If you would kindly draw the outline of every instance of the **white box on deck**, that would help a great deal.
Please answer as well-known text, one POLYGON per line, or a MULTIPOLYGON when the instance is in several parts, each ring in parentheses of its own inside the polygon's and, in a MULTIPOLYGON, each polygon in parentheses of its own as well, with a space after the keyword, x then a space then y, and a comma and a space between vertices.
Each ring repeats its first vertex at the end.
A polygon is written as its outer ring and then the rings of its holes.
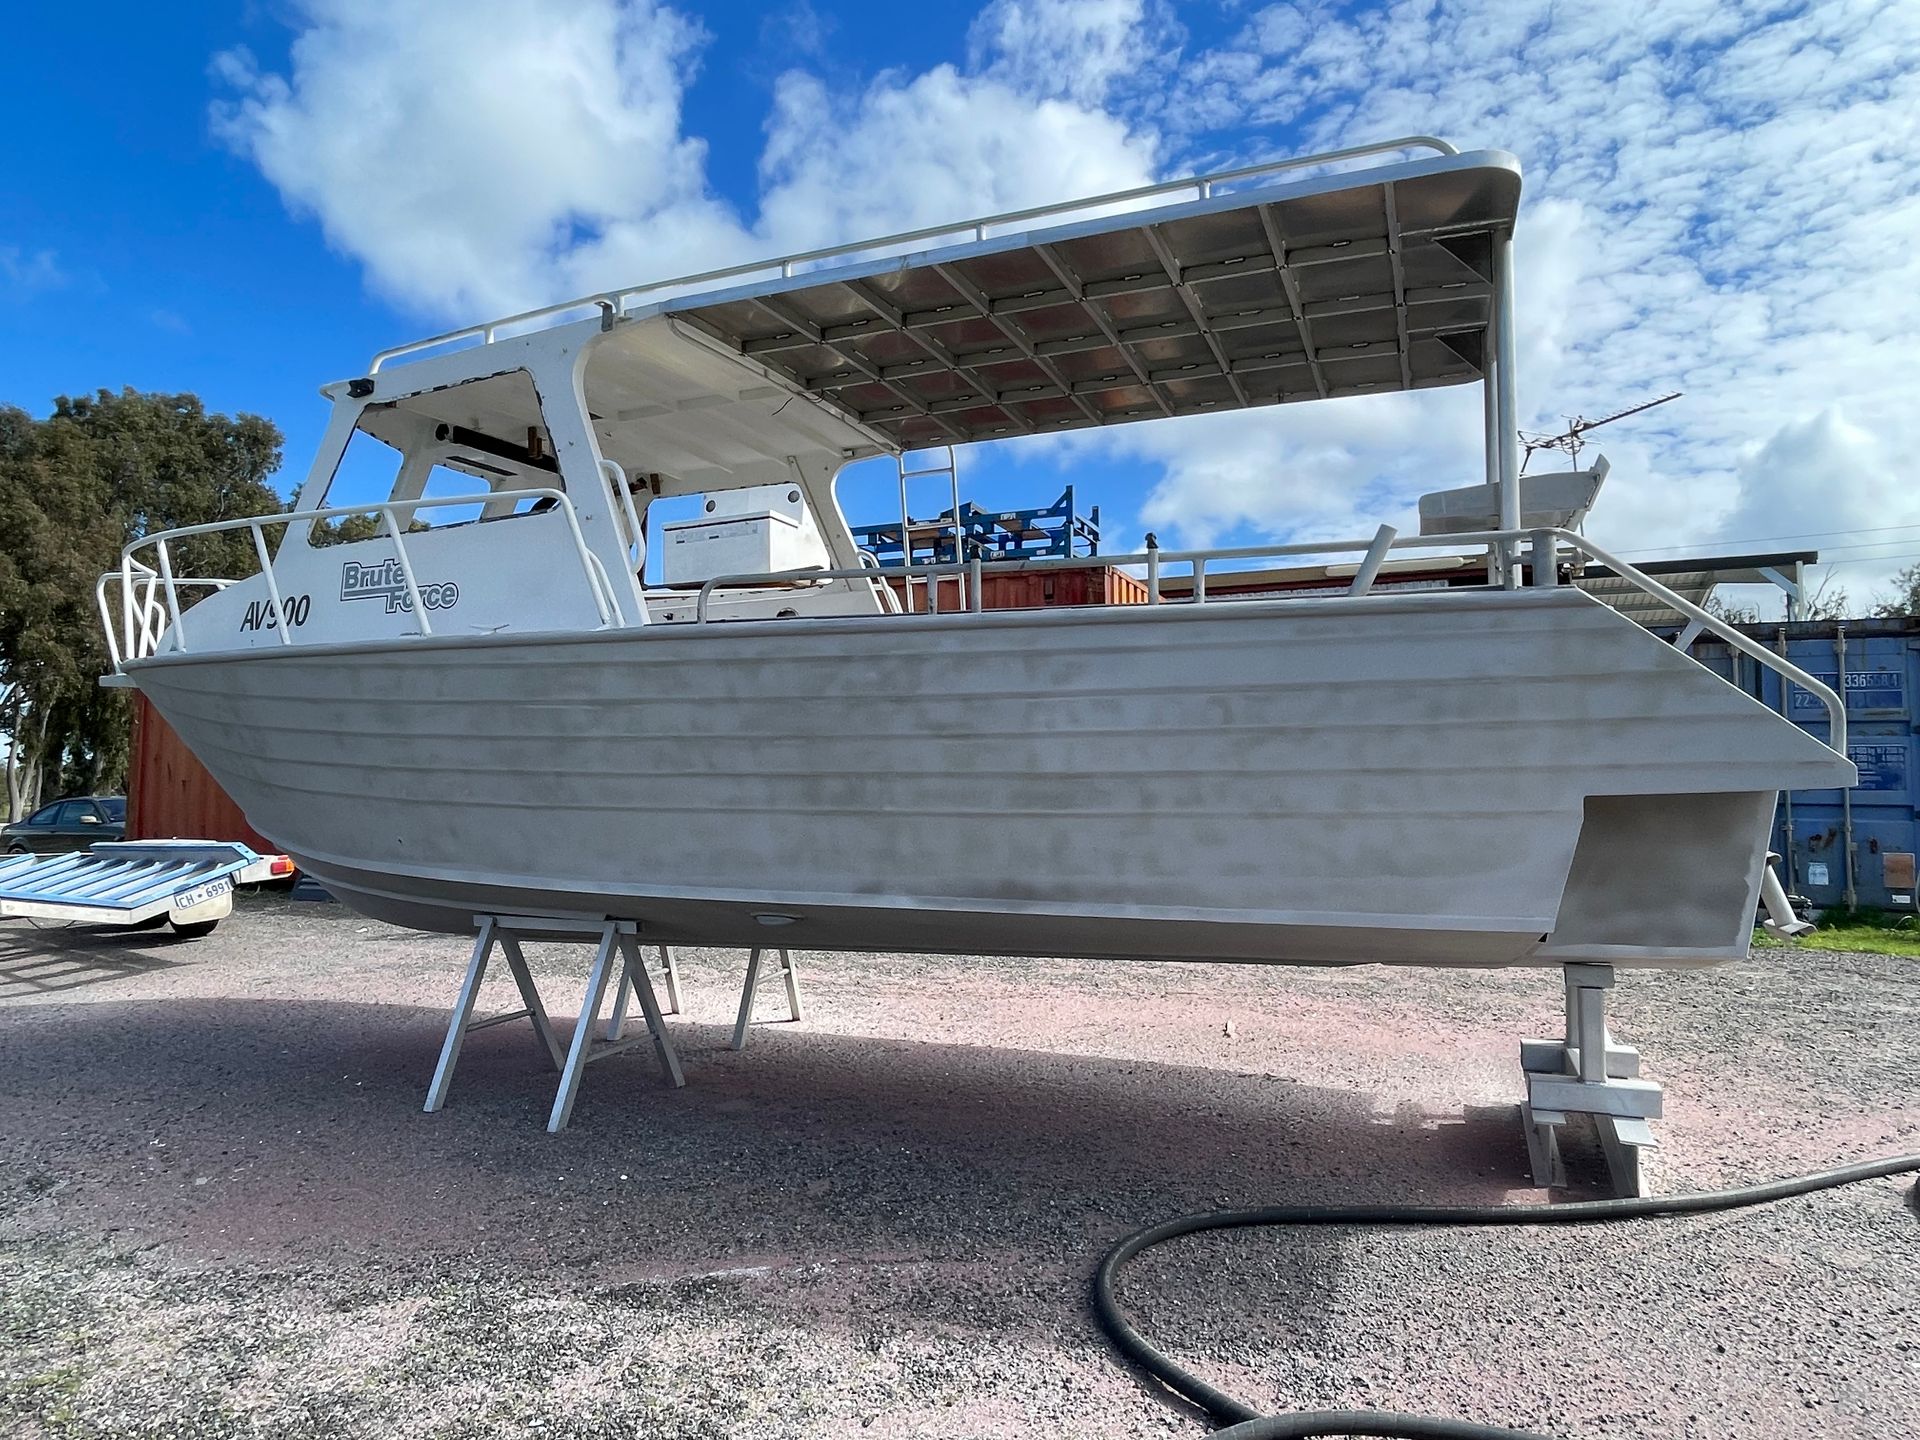
POLYGON ((828 565, 827 554, 798 487, 774 485, 720 492, 707 496, 701 516, 667 524, 661 528, 662 580, 668 585, 700 583, 718 576, 772 572, 828 565))

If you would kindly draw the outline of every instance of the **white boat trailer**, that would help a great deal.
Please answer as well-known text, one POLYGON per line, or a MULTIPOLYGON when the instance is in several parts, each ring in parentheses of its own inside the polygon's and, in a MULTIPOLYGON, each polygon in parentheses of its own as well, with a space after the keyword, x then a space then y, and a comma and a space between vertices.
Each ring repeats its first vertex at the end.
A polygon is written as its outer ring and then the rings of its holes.
MULTIPOLYGON (((561 1077, 546 1129, 554 1134, 567 1127, 587 1065, 651 1040, 667 1084, 677 1089, 685 1084, 684 1073, 664 1017, 681 1011, 681 982, 673 946, 651 946, 660 956, 657 969, 643 957, 639 923, 631 920, 476 914, 477 937, 423 1109, 430 1114, 443 1108, 466 1034, 523 1018, 530 1021, 552 1065, 561 1077), (596 944, 596 951, 570 1044, 563 1050, 522 949, 522 940, 596 944), (494 948, 503 953, 523 1003, 522 1008, 474 1020, 473 1014, 494 948), (627 1039, 624 1034, 629 1003, 638 997, 648 1034, 627 1039), (592 1034, 617 967, 615 1002, 601 1040, 592 1034), (656 977, 665 982, 668 1003, 663 1012, 653 984, 656 977)), ((742 1051, 752 1019, 765 950, 752 949, 730 1048, 742 1051)), ((797 970, 787 949, 776 949, 792 1022, 803 1020, 797 970)))
POLYGON ((187 840, 97 842, 85 851, 48 855, 23 855, 0 858, 0 917, 128 927, 168 920, 183 937, 203 936, 231 912, 233 888, 293 873, 287 856, 261 856, 243 844, 187 840))

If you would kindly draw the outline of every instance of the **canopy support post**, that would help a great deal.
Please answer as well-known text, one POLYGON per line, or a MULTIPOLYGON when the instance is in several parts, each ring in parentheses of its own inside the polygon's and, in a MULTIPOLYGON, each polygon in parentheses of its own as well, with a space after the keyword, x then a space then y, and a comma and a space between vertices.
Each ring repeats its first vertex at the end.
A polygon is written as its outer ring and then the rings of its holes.
MULTIPOLYGON (((1511 230, 1495 231, 1491 237, 1494 290, 1491 303, 1491 328, 1493 332, 1494 368, 1491 387, 1496 435, 1490 438, 1488 460, 1490 469, 1497 463, 1500 507, 1500 528, 1517 532, 1522 522, 1519 482, 1519 445, 1515 388, 1515 336, 1511 230)), ((1502 584, 1507 588, 1518 588, 1521 577, 1519 540, 1502 542, 1502 584)))
MULTIPOLYGON (((1491 304, 1482 363, 1482 387, 1485 467, 1485 483, 1498 493, 1502 483, 1499 413, 1497 391, 1500 367, 1497 349, 1497 332, 1500 321, 1499 305, 1495 302, 1491 304)), ((1502 583, 1508 558, 1500 545, 1488 546, 1487 561, 1487 583, 1494 586, 1502 583)))

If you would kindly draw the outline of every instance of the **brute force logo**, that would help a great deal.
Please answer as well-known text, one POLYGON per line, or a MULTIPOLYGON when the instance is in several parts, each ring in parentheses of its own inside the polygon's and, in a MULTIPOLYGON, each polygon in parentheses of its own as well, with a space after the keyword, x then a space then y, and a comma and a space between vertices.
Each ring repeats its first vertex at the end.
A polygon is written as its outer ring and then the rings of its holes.
MULTIPOLYGON (((352 561, 344 562, 341 579, 341 600, 384 599, 386 613, 413 612, 412 598, 408 592, 404 574, 397 560, 388 559, 373 565, 363 565, 352 561)), ((450 582, 418 583, 418 591, 422 604, 429 609, 447 609, 457 604, 460 594, 457 583, 450 582)))

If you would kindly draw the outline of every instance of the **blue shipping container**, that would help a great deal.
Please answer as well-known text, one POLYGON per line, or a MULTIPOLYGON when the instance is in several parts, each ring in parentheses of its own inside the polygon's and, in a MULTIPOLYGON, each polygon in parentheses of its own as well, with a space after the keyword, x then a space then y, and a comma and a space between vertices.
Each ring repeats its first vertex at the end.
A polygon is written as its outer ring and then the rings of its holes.
MULTIPOLYGON (((1859 785, 1844 794, 1837 790, 1796 791, 1783 796, 1777 815, 1774 847, 1787 859, 1787 888, 1823 908, 1845 905, 1851 885, 1857 906, 1897 910, 1915 909, 1915 856, 1920 844, 1920 619, 1908 617, 1743 626, 1744 632, 1777 651, 1783 644, 1788 661, 1846 695, 1849 754, 1859 771, 1859 785)), ((1782 710, 1781 678, 1721 643, 1703 639, 1692 650, 1696 658, 1775 710, 1782 710)), ((1784 709, 1790 718, 1825 740, 1829 727, 1824 705, 1800 687, 1787 684, 1784 709)))

